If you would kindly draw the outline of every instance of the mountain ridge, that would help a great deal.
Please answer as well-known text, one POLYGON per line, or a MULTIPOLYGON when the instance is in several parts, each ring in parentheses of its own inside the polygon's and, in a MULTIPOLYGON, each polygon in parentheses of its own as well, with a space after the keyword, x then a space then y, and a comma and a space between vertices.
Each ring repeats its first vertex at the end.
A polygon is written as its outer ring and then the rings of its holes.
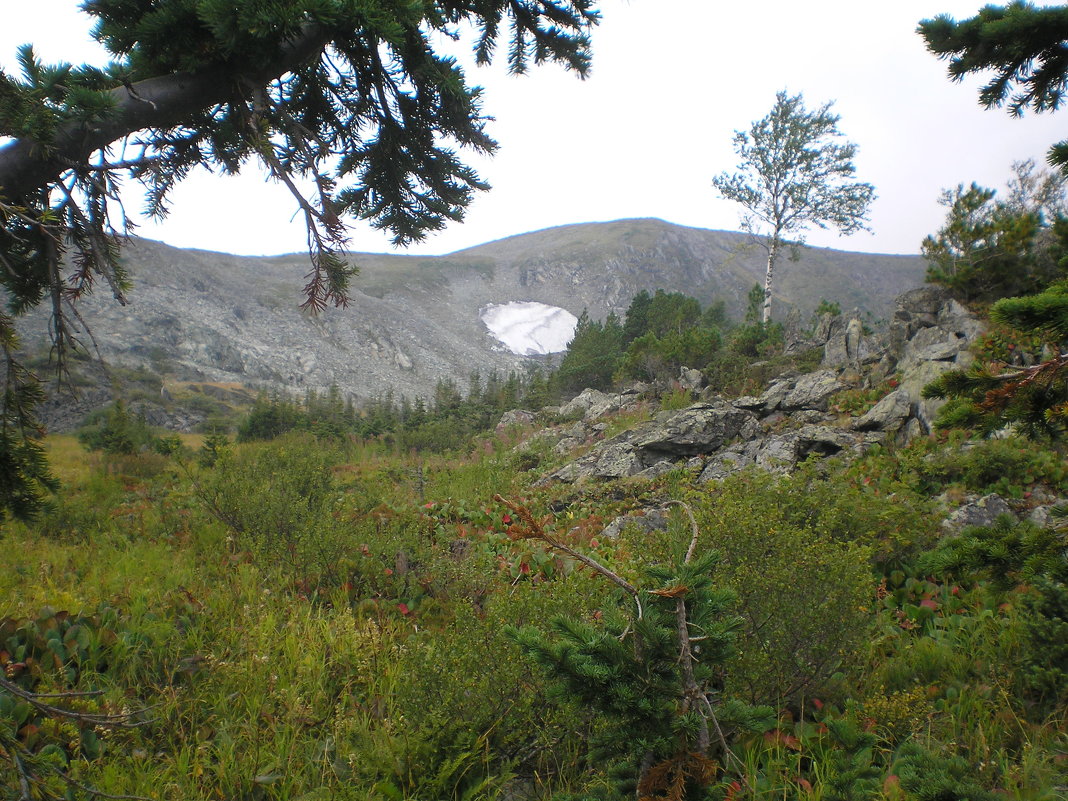
MULTIPOLYGON (((706 303, 721 299, 732 317, 741 318, 750 288, 763 280, 764 255, 754 248, 744 249, 746 234, 684 227, 650 218, 567 225, 508 237, 441 256, 352 253, 361 274, 353 281, 350 306, 312 316, 298 309, 308 264, 307 254, 247 257, 196 249, 185 250, 149 240, 132 239, 121 255, 135 282, 125 308, 102 294, 87 298, 79 308, 106 363, 128 367, 146 367, 173 380, 207 380, 294 391, 338 386, 347 395, 358 399, 385 395, 429 396, 438 380, 449 379, 464 387, 471 372, 525 370, 538 362, 507 352, 489 334, 478 313, 489 304, 532 300, 601 319, 610 312, 622 314, 637 291, 661 289, 684 292, 706 303)), ((894 297, 922 283, 925 267, 919 256, 872 255, 805 247, 798 263, 784 262, 779 270, 774 314, 781 320, 790 307, 809 314, 823 298, 838 302, 844 310, 860 309, 872 320, 888 317, 894 297)), ((28 352, 38 352, 47 346, 47 313, 40 309, 18 322, 28 352)))

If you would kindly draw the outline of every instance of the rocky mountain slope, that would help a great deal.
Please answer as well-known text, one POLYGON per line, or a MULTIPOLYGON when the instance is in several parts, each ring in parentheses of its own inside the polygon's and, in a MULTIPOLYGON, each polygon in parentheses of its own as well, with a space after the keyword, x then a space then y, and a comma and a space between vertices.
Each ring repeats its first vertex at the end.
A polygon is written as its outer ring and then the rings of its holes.
MULTIPOLYGON (((947 370, 967 367, 974 359, 970 348, 984 332, 985 324, 938 287, 924 286, 899 296, 887 331, 874 336, 863 333, 858 318, 826 316, 823 321, 823 359, 817 370, 803 374, 788 372, 771 381, 759 396, 726 398, 705 387, 701 373, 683 368, 678 383, 699 399, 685 408, 666 409, 609 437, 607 422, 625 412, 636 413, 649 404, 649 387, 637 383, 611 395, 589 388, 561 407, 548 407, 537 412, 517 410, 505 414, 499 427, 522 435, 516 450, 540 461, 538 454, 549 450, 566 461, 541 472, 540 484, 597 482, 624 479, 654 479, 672 470, 687 469, 701 482, 716 481, 748 467, 779 473, 793 472, 802 461, 838 456, 851 460, 878 444, 903 444, 931 433, 941 400, 922 398, 922 387, 947 370), (881 392, 883 397, 859 410, 846 410, 839 401, 852 390, 881 392), (539 420, 567 420, 538 429, 539 420)), ((1046 526, 1053 507, 1065 501, 1037 489, 1029 502, 1010 502, 996 494, 945 497, 945 530, 958 530, 967 525, 991 525, 999 515, 1010 514, 1046 526)), ((656 529, 667 526, 667 508, 652 505, 611 522, 600 537, 613 539, 624 524, 656 529)))
POLYGON ((588 478, 607 479, 635 476, 653 477, 683 465, 700 470, 702 480, 718 479, 751 465, 774 471, 788 471, 807 458, 860 453, 875 443, 904 442, 930 433, 941 401, 922 398, 922 387, 946 370, 968 367, 973 358, 969 348, 984 329, 983 324, 939 287, 927 286, 908 291, 899 298, 887 333, 866 336, 857 318, 825 318, 822 363, 816 371, 804 374, 786 373, 773 380, 759 396, 727 399, 705 388, 700 372, 683 369, 679 383, 702 395, 702 400, 684 409, 660 412, 653 420, 603 440, 595 422, 605 415, 639 404, 643 393, 639 386, 611 395, 588 389, 563 407, 549 409, 550 416, 579 420, 567 428, 543 430, 537 437, 551 440, 560 455, 594 443, 580 456, 548 476, 547 480, 571 482, 588 478), (861 416, 850 416, 833 407, 832 399, 849 390, 872 390, 884 386, 886 394, 861 416))
MULTIPOLYGON (((124 308, 102 293, 85 301, 81 311, 107 364, 147 368, 169 379, 227 382, 297 391, 338 385, 347 396, 374 397, 391 389, 398 395, 428 395, 438 380, 449 377, 463 386, 469 373, 522 369, 533 362, 509 352, 489 335, 478 313, 488 304, 530 300, 557 306, 577 315, 586 307, 594 318, 624 311, 633 295, 643 289, 680 290, 707 302, 721 298, 735 317, 742 314, 747 293, 763 276, 763 253, 740 234, 679 227, 657 220, 629 220, 568 226, 513 237, 441 257, 353 254, 352 259, 360 268, 349 307, 312 316, 298 309, 308 261, 304 253, 260 259, 176 248, 136 239, 123 252, 135 285, 124 308)), ((920 257, 861 254, 807 248, 798 263, 783 263, 776 299, 780 316, 788 304, 808 314, 823 297, 840 303, 843 309, 860 308, 874 320, 888 317, 894 296, 922 282, 924 266, 920 257)), ((21 321, 25 343, 32 352, 47 347, 47 320, 42 312, 21 321)))

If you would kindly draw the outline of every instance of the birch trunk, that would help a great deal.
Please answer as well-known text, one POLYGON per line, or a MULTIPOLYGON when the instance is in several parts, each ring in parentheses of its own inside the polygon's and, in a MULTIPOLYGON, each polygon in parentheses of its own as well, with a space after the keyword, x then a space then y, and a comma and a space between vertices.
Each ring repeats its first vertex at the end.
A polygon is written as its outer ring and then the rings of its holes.
POLYGON ((774 238, 769 245, 764 292, 764 298, 762 320, 763 324, 766 325, 771 321, 771 305, 773 278, 775 262, 776 261, 780 244, 777 238, 774 238))

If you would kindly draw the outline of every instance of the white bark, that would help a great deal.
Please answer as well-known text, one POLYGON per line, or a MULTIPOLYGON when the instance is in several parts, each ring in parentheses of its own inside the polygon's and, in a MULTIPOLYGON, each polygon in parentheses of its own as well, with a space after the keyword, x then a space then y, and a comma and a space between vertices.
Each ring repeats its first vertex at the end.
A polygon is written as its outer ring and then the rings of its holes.
POLYGON ((777 237, 773 237, 769 245, 768 252, 768 257, 764 290, 764 298, 762 318, 763 324, 767 325, 771 319, 771 304, 773 280, 774 268, 777 257, 780 244, 777 237))

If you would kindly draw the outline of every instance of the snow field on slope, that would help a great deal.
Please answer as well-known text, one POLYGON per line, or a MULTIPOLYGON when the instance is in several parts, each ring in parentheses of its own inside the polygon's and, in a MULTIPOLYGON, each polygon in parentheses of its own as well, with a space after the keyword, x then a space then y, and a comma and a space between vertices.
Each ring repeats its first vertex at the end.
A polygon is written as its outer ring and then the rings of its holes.
POLYGON ((523 301, 514 301, 503 304, 491 304, 481 308, 480 317, 492 335, 514 354, 529 356, 563 352, 574 335, 577 319, 573 314, 561 308, 537 302, 523 301))

